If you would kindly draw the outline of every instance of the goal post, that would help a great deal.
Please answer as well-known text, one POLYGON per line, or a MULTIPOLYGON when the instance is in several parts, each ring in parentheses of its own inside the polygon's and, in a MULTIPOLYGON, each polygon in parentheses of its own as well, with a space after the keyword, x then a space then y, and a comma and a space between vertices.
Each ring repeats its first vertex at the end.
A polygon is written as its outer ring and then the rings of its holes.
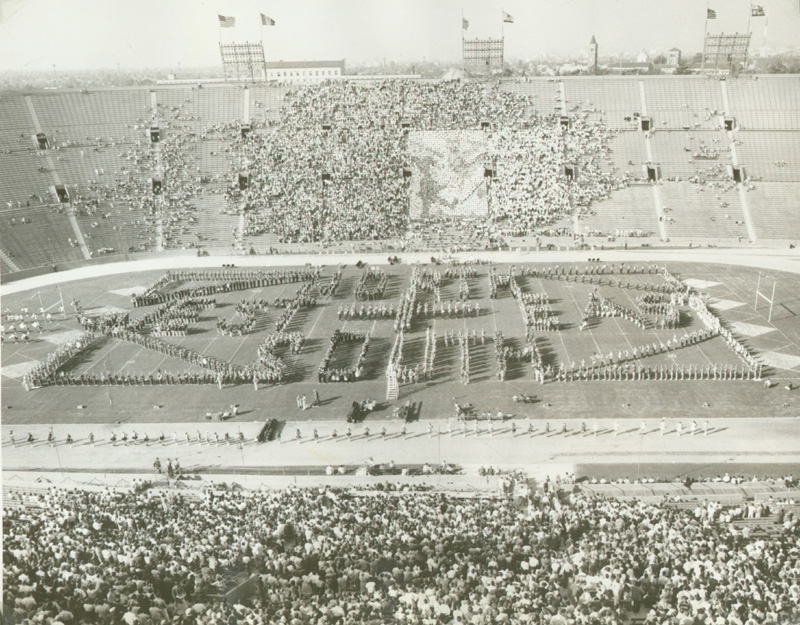
POLYGON ((759 272, 755 296, 755 302, 754 309, 758 311, 759 297, 769 303, 769 309, 768 322, 772 323, 771 320, 774 304, 777 281, 769 276, 764 276, 772 280, 772 287, 771 296, 769 297, 761 291, 761 284, 762 274, 759 272))

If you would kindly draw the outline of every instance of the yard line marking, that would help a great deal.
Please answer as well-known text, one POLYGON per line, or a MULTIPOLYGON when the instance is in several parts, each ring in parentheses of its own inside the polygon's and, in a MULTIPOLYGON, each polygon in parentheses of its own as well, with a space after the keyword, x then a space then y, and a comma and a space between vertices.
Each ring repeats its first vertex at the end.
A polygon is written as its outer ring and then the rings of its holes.
POLYGON ((249 339, 245 336, 244 335, 241 339, 239 346, 235 349, 233 353, 227 359, 229 363, 234 364, 233 359, 236 354, 241 348, 248 340, 249 339))
POLYGON ((123 342, 120 340, 115 344, 108 350, 106 352, 102 358, 98 358, 87 367, 87 368, 82 371, 85 373, 87 373, 93 369, 97 365, 105 361, 109 354, 123 342))
POLYGON ((703 350, 702 350, 700 342, 693 344, 693 347, 697 347, 701 354, 707 361, 710 364, 714 364, 711 360, 703 350))

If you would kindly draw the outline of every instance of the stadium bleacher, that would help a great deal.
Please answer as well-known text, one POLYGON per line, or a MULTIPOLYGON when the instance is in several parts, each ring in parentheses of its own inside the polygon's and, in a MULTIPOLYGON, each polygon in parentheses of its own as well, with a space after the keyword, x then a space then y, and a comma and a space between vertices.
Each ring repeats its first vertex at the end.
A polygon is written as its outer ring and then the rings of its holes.
POLYGON ((589 112, 591 119, 601 121, 608 127, 617 129, 626 130, 636 129, 636 122, 625 117, 632 118, 633 114, 642 111, 638 85, 638 81, 624 78, 599 78, 587 77, 583 78, 563 78, 567 106, 568 110, 578 104, 582 110, 589 112))
MULTIPOLYGON (((647 185, 639 186, 647 156, 645 136, 637 130, 633 113, 642 113, 642 90, 647 112, 656 122, 650 141, 653 161, 661 167, 661 202, 670 209, 665 224, 669 237, 693 237, 699 227, 712 239, 735 240, 742 235, 741 206, 727 172, 732 160, 728 135, 721 128, 725 92, 736 124, 736 154, 752 183, 746 196, 758 241, 792 241, 799 229, 795 183, 800 182, 800 136, 788 131, 800 127, 800 89, 793 77, 775 76, 744 77, 725 81, 700 77, 637 76, 633 77, 579 77, 518 79, 501 83, 503 91, 532 96, 532 108, 541 115, 560 114, 562 88, 568 113, 581 111, 617 130, 599 168, 626 179, 634 187, 613 191, 610 199, 596 202, 581 220, 581 230, 612 234, 626 230, 659 232, 653 193, 647 185), (669 179, 687 180, 694 176, 713 187, 703 191, 669 179)), ((55 172, 33 147, 34 122, 23 95, 9 92, 0 96, 0 211, 30 211, 31 220, 45 227, 42 235, 30 233, 38 227, 5 231, 1 247, 13 264, 21 269, 81 258, 79 249, 68 244, 75 236, 66 215, 57 211, 49 190, 56 176, 76 195, 89 198, 96 189, 130 181, 141 193, 156 170, 143 131, 153 117, 148 88, 31 92, 31 103, 43 130, 63 147, 50 153, 55 172), (133 152, 143 157, 138 164, 129 158, 133 152)), ((224 196, 240 166, 231 153, 232 134, 244 113, 245 90, 228 85, 207 85, 203 87, 155 86, 159 124, 180 137, 186 171, 181 174, 186 181, 202 178, 202 188, 173 214, 164 214, 164 247, 186 249, 202 247, 230 250, 240 217, 224 196)), ((89 212, 77 206, 77 219, 90 251, 113 250, 117 253, 155 249, 155 220, 130 202, 113 201, 106 192, 89 212)), ((289 85, 249 86, 250 113, 256 133, 271 133, 280 106, 293 91, 289 85)), ((484 244, 482 237, 460 236, 447 226, 439 233, 426 233, 424 245, 454 247, 484 244)), ((267 248, 278 243, 274 234, 247 235, 238 249, 267 248)))
POLYGON ((615 173, 621 176, 625 176, 629 174, 631 178, 640 179, 644 177, 642 166, 647 162, 647 154, 645 144, 641 134, 632 132, 619 132, 612 139, 610 145, 611 152, 609 165, 613 166, 615 173))
POLYGON ((643 77, 643 82, 648 114, 653 117, 657 130, 684 130, 688 129, 707 130, 718 129, 721 125, 720 117, 724 114, 721 90, 718 81, 702 77, 683 77, 679 79, 656 77, 643 77))
POLYGON ((54 137, 57 142, 71 141, 83 144, 87 142, 87 137, 92 144, 96 138, 120 142, 126 139, 131 140, 137 135, 137 131, 131 126, 144 124, 148 119, 149 95, 147 89, 126 89, 98 90, 86 93, 78 92, 48 92, 38 93, 32 96, 32 101, 43 130, 54 137))
POLYGON ((540 115, 550 115, 554 113, 558 113, 561 109, 560 102, 557 101, 560 91, 559 81, 554 79, 532 78, 527 80, 504 83, 502 88, 510 92, 529 96, 533 98, 533 109, 540 115))
POLYGON ((0 121, 0 152, 8 149, 15 151, 21 148, 27 149, 33 146, 31 138, 36 132, 23 98, 20 94, 3 94, 0 98, 0 121))
POLYGON ((279 116, 280 108, 286 95, 292 88, 288 85, 253 85, 249 87, 250 107, 250 119, 254 122, 273 122, 278 120, 279 116))
POLYGON ((731 115, 735 117, 739 127, 746 130, 798 130, 800 126, 800 99, 798 95, 799 86, 796 75, 759 75, 756 79, 749 77, 743 77, 736 80, 728 80, 726 84, 731 115))
POLYGON ((770 182, 800 182, 800 132, 759 131, 757 132, 744 130, 737 132, 737 143, 736 147, 739 163, 745 166, 748 177, 770 182))
POLYGON ((757 182, 753 190, 748 191, 746 195, 749 210, 758 240, 787 240, 796 242, 800 237, 800 193, 800 184, 794 183, 789 184, 781 183, 757 182))
POLYGON ((665 210, 666 231, 670 238, 720 239, 735 240, 740 236, 746 239, 747 233, 739 199, 736 190, 732 188, 717 188, 683 182, 661 185, 660 191, 665 210))
POLYGON ((642 235, 657 236, 658 226, 651 187, 646 184, 640 184, 615 191, 609 199, 598 202, 593 205, 592 213, 580 219, 581 232, 585 233, 590 231, 597 232, 607 235, 625 237, 625 232, 637 232, 642 235))
POLYGON ((32 150, 25 152, 17 152, 9 154, 0 153, 0 170, 2 177, 2 185, 0 189, 0 211, 26 206, 27 201, 40 206, 39 197, 40 195, 46 202, 50 200, 48 188, 53 184, 48 171, 38 169, 47 167, 46 162, 32 150))
POLYGON ((55 263, 83 259, 81 251, 77 246, 71 247, 68 240, 75 240, 75 235, 65 212, 56 212, 47 207, 33 207, 4 212, 0 218, 2 226, 2 248, 20 268, 26 268, 51 265, 55 263), (26 224, 21 223, 23 216, 26 220, 26 224), (12 218, 16 222, 11 224, 12 218))
POLYGON ((244 107, 244 91, 240 88, 225 86, 205 86, 201 89, 196 88, 170 87, 156 90, 160 116, 164 114, 163 108, 170 108, 177 116, 176 120, 170 123, 171 126, 179 125, 198 132, 214 124, 228 123, 242 119, 244 107))
POLYGON ((698 131, 664 132, 660 131, 652 134, 651 143, 654 162, 661 166, 662 178, 668 179, 676 177, 685 180, 695 175, 699 175, 710 166, 719 163, 726 165, 730 164, 730 153, 728 140, 724 133, 717 131, 698 131))

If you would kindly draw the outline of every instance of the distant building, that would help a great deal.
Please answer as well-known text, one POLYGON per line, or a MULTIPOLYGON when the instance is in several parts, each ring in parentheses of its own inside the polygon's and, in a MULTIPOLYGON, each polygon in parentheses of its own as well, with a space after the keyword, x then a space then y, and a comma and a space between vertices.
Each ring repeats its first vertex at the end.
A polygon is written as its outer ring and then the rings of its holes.
POLYGON ((639 63, 646 63, 649 61, 649 57, 647 53, 648 52, 642 51, 637 55, 636 62, 639 63))
POLYGON ((343 59, 338 61, 282 61, 266 63, 267 77, 268 81, 288 82, 302 84, 311 84, 333 79, 339 79, 345 74, 345 63, 343 59))
POLYGON ((681 61, 681 52, 678 48, 673 48, 668 51, 667 56, 667 65, 672 66, 679 66, 681 61))
POLYGON ((589 51, 588 68, 590 73, 596 73, 598 66, 598 45, 594 35, 593 35, 589 45, 589 51))
POLYGON ((639 62, 621 61, 614 65, 609 65, 607 71, 612 74, 619 74, 623 75, 636 74, 645 74, 649 73, 652 66, 650 62, 639 62))

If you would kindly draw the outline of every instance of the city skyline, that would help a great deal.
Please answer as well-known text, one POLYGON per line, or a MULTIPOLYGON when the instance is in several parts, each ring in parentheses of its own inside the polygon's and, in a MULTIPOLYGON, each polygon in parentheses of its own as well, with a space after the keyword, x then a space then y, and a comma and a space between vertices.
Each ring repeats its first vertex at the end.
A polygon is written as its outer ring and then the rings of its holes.
POLYGON ((774 49, 800 47, 800 13, 796 4, 787 0, 758 0, 767 17, 750 17, 750 0, 731 0, 707 3, 699 0, 675 0, 669 4, 652 0, 580 0, 523 2, 519 0, 490 1, 468 0, 405 0, 395 3, 377 3, 364 0, 240 1, 225 0, 212 3, 194 0, 175 0, 170 2, 117 0, 101 3, 94 0, 0 0, 0 71, 47 70, 55 65, 62 70, 164 67, 198 67, 219 65, 219 42, 263 41, 267 60, 345 59, 351 64, 390 62, 410 63, 423 61, 460 62, 462 34, 469 38, 504 36, 506 60, 527 60, 551 56, 579 58, 586 55, 591 36, 597 37, 601 58, 678 48, 690 55, 701 50, 706 25, 709 33, 752 31, 751 51, 765 46, 774 49), (219 28, 218 14, 236 18, 236 28, 219 28), (713 5, 717 18, 705 21, 706 7, 713 5), (261 26, 261 13, 276 21, 274 26, 261 26), (502 11, 512 16, 515 22, 502 24, 502 11), (462 30, 461 13, 470 23, 467 31, 462 30))

